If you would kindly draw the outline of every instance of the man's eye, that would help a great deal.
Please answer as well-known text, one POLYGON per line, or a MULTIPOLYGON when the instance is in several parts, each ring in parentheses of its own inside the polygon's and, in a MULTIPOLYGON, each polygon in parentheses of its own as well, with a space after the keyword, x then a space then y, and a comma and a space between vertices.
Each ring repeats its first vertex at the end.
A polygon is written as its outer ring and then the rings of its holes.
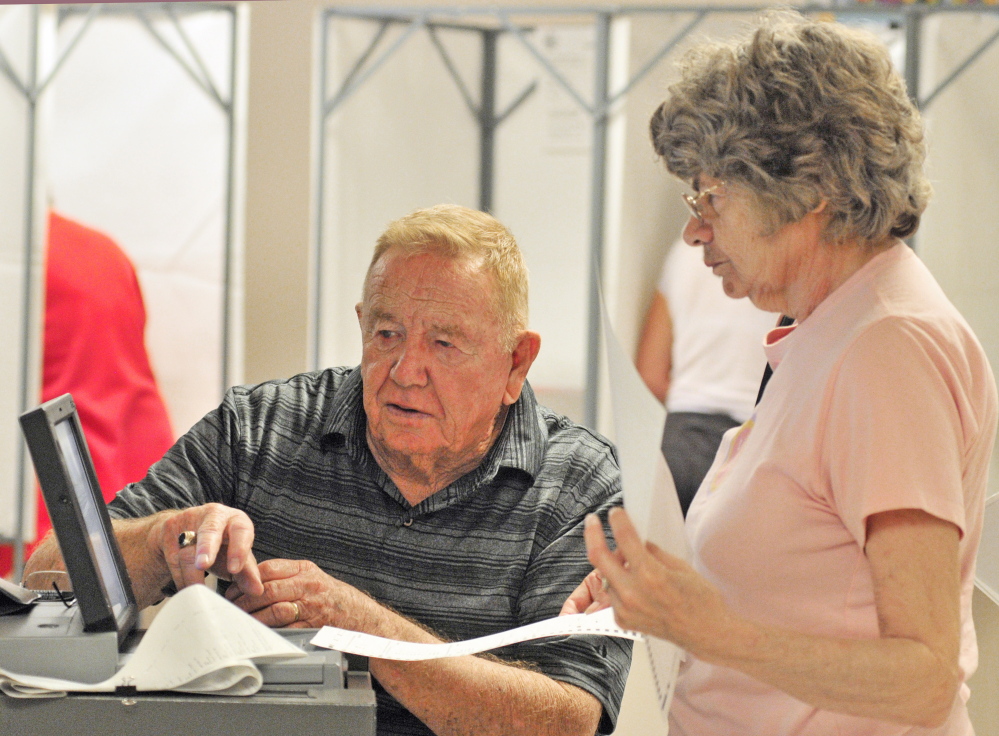
POLYGON ((438 340, 436 341, 438 345, 439 346, 445 348, 450 348, 455 346, 451 343, 447 341, 443 340, 438 340))

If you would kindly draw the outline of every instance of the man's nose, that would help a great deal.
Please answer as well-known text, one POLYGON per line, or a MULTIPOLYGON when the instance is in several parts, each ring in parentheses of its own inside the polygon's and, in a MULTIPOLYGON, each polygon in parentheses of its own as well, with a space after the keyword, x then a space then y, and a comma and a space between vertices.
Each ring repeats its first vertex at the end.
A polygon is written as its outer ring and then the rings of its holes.
POLYGON ((711 226, 703 220, 691 215, 683 231, 682 237, 687 244, 695 247, 702 246, 711 242, 713 238, 713 231, 711 226))
POLYGON ((426 351, 411 343, 404 346, 396 358, 389 375, 397 385, 404 387, 417 386, 423 386, 427 384, 427 358, 426 351))

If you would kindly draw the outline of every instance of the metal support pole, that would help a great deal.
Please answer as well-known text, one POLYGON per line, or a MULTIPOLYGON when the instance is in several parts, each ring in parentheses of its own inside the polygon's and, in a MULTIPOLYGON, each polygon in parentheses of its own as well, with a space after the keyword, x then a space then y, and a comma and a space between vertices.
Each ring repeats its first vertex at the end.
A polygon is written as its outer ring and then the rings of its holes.
MULTIPOLYGON (((31 10, 31 37, 29 43, 28 69, 25 84, 27 91, 27 129, 24 226, 24 286, 23 284, 20 389, 20 413, 28 411, 35 402, 34 397, 29 396, 28 389, 32 383, 29 379, 31 334, 32 323, 31 316, 34 293, 33 284, 35 183, 35 170, 37 139, 37 124, 38 38, 40 31, 40 7, 34 6, 31 10)), ((14 579, 19 580, 22 576, 25 560, 24 526, 26 521, 24 491, 24 480, 27 471, 25 445, 23 441, 18 443, 16 467, 16 491, 18 495, 13 562, 14 579)))
POLYGON ((494 163, 495 157, 495 133, 497 124, 495 111, 496 99, 497 57, 497 44, 499 32, 494 30, 484 30, 482 34, 482 64, 481 95, 479 109, 480 142, 479 209, 484 212, 491 212, 493 207, 494 163))
POLYGON ((907 12, 905 22, 905 55, 904 76, 909 96, 918 105, 919 103, 920 61, 922 14, 917 12, 907 12))
MULTIPOLYGON (((231 296, 233 257, 233 216, 235 189, 235 163, 236 159, 235 136, 235 122, 238 48, 238 26, 237 9, 233 6, 227 10, 230 16, 230 66, 228 104, 223 106, 223 110, 227 117, 228 133, 224 235, 221 355, 221 365, 220 378, 221 384, 220 401, 229 387, 231 374, 230 365, 231 316, 232 302, 231 296)), ((205 77, 209 79, 206 70, 205 77)))
POLYGON ((588 336, 585 360, 586 374, 584 392, 584 424, 591 428, 596 428, 598 415, 600 350, 600 286, 602 279, 602 260, 604 240, 604 217, 606 193, 606 155, 608 122, 610 31, 612 17, 611 13, 601 13, 597 15, 595 47, 595 87, 593 111, 590 243, 590 283, 588 305, 588 336))
MULTIPOLYGON (((326 130, 329 114, 325 109, 328 83, 327 69, 329 62, 328 56, 329 52, 328 40, 331 16, 327 10, 320 17, 320 55, 319 59, 316 113, 317 117, 315 147, 317 160, 314 184, 314 229, 312 265, 312 336, 310 362, 310 369, 314 371, 320 369, 323 316, 324 303, 323 299, 324 235, 326 144, 326 130)), ((387 27, 387 22, 381 25, 381 34, 387 27)), ((368 48, 370 53, 374 48, 374 44, 368 48)))
POLYGON ((999 31, 997 31, 982 44, 977 48, 957 67, 930 93, 918 103, 920 110, 924 112, 941 93, 946 89, 999 40, 999 31))

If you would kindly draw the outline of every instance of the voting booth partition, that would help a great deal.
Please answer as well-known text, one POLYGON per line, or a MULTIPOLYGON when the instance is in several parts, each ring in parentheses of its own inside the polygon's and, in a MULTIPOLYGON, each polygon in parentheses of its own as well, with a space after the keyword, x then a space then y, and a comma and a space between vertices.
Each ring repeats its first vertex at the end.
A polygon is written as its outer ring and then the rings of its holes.
MULTIPOLYGON (((0 355, 0 409, 11 418, 40 401, 42 315, 47 211, 52 207, 62 215, 111 237, 135 266, 145 303, 147 351, 176 437, 219 402, 224 388, 241 380, 240 281, 231 277, 240 267, 238 183, 245 126, 241 52, 247 12, 235 6, 211 3, 130 5, 6 6, 0 8, 0 127, 5 153, 0 182, 0 341, 13 348, 0 355)), ((0 540, 34 540, 34 481, 14 422, 2 422, 0 436, 0 540)))
POLYGON ((6 347, 0 353, 0 409, 5 419, 0 424, 0 540, 20 538, 25 521, 34 509, 30 490, 33 474, 26 462, 26 455, 15 419, 38 395, 41 376, 41 288, 43 281, 41 244, 44 219, 40 188, 33 175, 36 166, 34 140, 38 109, 24 93, 25 85, 38 77, 35 59, 39 52, 29 13, 0 9, 0 46, 5 54, 0 59, 0 138, 4 142, 4 164, 0 169, 0 343, 6 347), (24 70, 25 80, 21 85, 13 83, 10 67, 16 63, 24 70))

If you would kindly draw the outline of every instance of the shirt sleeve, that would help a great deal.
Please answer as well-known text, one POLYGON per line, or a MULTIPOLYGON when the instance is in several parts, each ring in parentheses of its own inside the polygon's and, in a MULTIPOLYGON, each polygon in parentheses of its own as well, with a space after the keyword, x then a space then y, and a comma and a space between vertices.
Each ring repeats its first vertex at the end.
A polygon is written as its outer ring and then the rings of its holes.
POLYGON ((848 530, 862 548, 866 541, 866 520, 871 515, 891 510, 918 509, 956 525, 963 535, 966 523, 962 479, 964 445, 960 400, 962 389, 960 373, 944 350, 928 331, 911 322, 891 319, 881 321, 865 331, 846 352, 830 391, 826 437, 821 440, 833 503, 848 530))
MULTIPOLYGON (((597 513, 604 522, 605 532, 610 538, 606 517, 610 508, 622 503, 619 468, 608 447, 603 456, 589 467, 589 472, 576 477, 570 472, 560 497, 561 501, 548 519, 549 533, 544 534, 524 578, 519 603, 518 620, 521 625, 557 616, 562 604, 592 568, 587 559, 583 530, 587 513, 597 513)), ((598 732, 607 735, 614 730, 631 660, 632 642, 626 639, 596 636, 572 636, 525 643, 507 648, 500 653, 532 664, 551 678, 577 686, 595 696, 604 708, 598 732)))
POLYGON ((239 424, 234 404, 234 392, 231 388, 220 406, 205 416, 175 443, 160 460, 151 466, 145 478, 124 488, 108 506, 112 518, 139 518, 167 509, 182 509, 214 502, 233 506, 237 472, 236 450, 238 446, 239 424))

